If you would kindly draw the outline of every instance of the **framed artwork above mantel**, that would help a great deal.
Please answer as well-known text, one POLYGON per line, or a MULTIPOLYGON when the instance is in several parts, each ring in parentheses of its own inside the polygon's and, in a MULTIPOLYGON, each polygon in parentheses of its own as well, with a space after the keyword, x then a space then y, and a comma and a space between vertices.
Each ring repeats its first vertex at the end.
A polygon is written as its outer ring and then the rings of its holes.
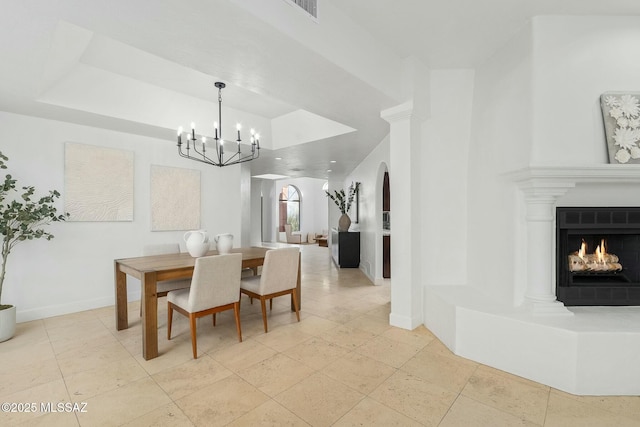
POLYGON ((606 92, 601 95, 600 100, 603 118, 606 142, 608 151, 609 163, 614 164, 640 164, 640 92, 606 92))

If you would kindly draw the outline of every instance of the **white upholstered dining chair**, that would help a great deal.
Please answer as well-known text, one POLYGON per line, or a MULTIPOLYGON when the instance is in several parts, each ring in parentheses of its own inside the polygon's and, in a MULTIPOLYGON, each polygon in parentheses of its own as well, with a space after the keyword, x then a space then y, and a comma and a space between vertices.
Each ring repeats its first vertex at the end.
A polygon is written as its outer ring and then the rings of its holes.
POLYGON ((242 279, 240 287, 240 291, 252 298, 260 299, 265 333, 268 332, 266 309, 266 300, 271 300, 276 297, 291 294, 297 318, 300 322, 299 307, 296 292, 299 262, 299 248, 295 247, 274 249, 266 251, 261 275, 242 279))
MULTIPOLYGON (((143 246, 143 256, 150 256, 180 253, 180 247, 178 243, 166 243, 162 244, 150 244, 143 246)), ((157 292, 156 290, 157 297, 163 297, 173 290, 188 288, 191 283, 191 279, 177 279, 175 280, 169 280, 157 282, 157 292)), ((142 315, 142 300, 140 306, 140 315, 142 315)))
POLYGON ((286 238, 287 243, 295 243, 299 244, 302 243, 302 234, 299 232, 293 232, 292 230, 292 226, 289 224, 287 224, 283 227, 285 228, 286 238))
POLYGON ((232 309, 234 310, 238 339, 242 342, 241 328, 239 315, 240 283, 242 260, 242 254, 238 253, 219 255, 196 258, 190 289, 183 289, 169 292, 167 299, 168 307, 167 339, 171 340, 171 334, 173 311, 177 311, 189 318, 193 355, 194 359, 197 359, 196 319, 208 315, 213 315, 213 326, 216 322, 216 313, 232 309))

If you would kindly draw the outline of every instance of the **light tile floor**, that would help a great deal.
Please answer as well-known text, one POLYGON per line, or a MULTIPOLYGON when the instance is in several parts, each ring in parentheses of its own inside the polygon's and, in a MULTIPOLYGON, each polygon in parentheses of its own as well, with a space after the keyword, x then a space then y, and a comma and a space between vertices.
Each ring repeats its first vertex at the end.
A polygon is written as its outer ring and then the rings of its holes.
POLYGON ((269 317, 270 333, 264 334, 259 306, 243 298, 241 316, 244 342, 238 342, 231 312, 222 314, 215 329, 207 317, 198 323, 198 360, 192 359, 188 323, 176 314, 173 340, 166 340, 166 302, 162 298, 159 311, 159 357, 150 361, 142 360, 138 302, 130 303, 130 329, 115 331, 114 306, 20 324, 14 338, 0 345, 0 402, 11 402, 22 405, 36 403, 35 413, 0 412, 0 425, 85 426, 256 426, 261 425, 340 426, 365 425, 396 426, 640 426, 640 397, 583 397, 571 395, 453 355, 448 349, 423 326, 411 332, 389 326, 390 286, 373 286, 358 269, 336 269, 330 260, 328 248, 302 245, 303 305, 299 324, 291 311, 288 297, 276 299, 269 317), (87 412, 42 412, 40 404, 75 403, 87 412))

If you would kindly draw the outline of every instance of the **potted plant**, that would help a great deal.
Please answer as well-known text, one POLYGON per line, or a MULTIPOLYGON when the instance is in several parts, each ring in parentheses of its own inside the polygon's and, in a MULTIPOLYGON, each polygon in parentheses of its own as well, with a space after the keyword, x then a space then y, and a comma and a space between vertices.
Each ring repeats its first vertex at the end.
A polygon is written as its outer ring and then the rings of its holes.
POLYGON ((351 219, 348 215, 355 196, 359 190, 360 182, 356 182, 351 184, 348 189, 348 194, 342 189, 338 191, 334 189, 334 194, 332 194, 328 191, 325 190, 326 195, 337 205, 342 214, 339 220, 338 229, 340 231, 348 231, 351 223, 351 219))
MULTIPOLYGON (((57 210, 54 205, 55 200, 61 196, 56 190, 49 191, 49 195, 36 199, 32 198, 35 192, 34 186, 22 187, 22 194, 16 188, 16 180, 8 173, 0 186, 0 232, 2 236, 1 249, 2 262, 0 272, 0 342, 10 339, 15 332, 16 310, 14 306, 2 304, 2 292, 5 276, 8 257, 15 245, 24 241, 43 238, 50 241, 54 236, 50 233, 41 228, 53 222, 64 221, 69 214, 57 215, 57 210)), ((6 163, 9 159, 0 151, 0 169, 7 169, 6 163)))

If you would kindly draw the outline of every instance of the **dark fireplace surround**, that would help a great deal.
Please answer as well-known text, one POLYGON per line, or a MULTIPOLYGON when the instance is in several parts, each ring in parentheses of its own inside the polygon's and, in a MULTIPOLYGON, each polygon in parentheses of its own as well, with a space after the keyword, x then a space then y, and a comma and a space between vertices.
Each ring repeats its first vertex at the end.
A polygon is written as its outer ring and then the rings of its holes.
POLYGON ((556 295, 558 300, 569 306, 621 306, 640 305, 640 207, 557 207, 556 212, 556 295), (617 255, 622 268, 620 272, 570 272, 568 265, 568 256, 579 249, 583 240, 587 244, 588 252, 592 253, 602 240, 606 239, 607 253, 617 255))

